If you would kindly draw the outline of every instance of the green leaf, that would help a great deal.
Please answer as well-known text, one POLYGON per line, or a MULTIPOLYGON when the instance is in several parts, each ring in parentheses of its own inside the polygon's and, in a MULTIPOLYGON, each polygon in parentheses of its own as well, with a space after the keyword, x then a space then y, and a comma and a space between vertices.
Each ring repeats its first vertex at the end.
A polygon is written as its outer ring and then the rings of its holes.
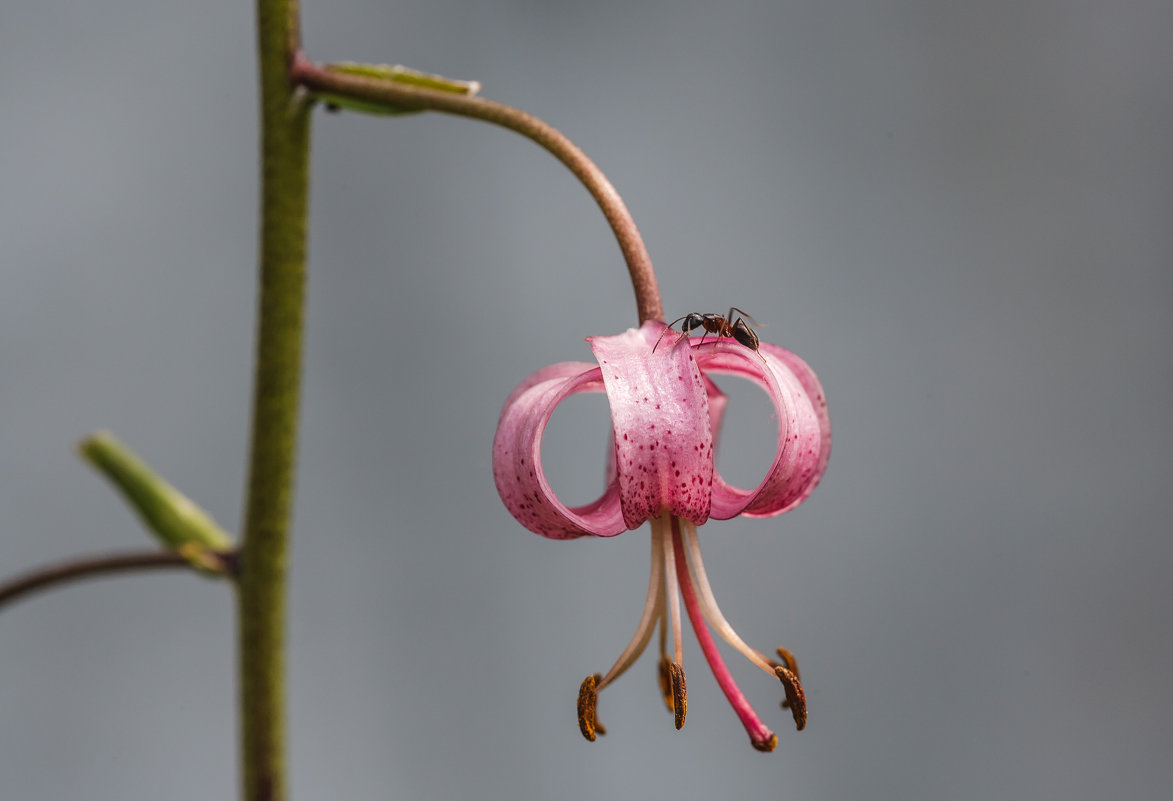
POLYGON ((221 574, 226 570, 221 554, 233 550, 233 541, 209 514, 156 473, 109 432, 98 432, 78 444, 83 457, 112 482, 138 514, 151 532, 168 548, 182 555, 195 567, 205 572, 221 574))
MULTIPOLYGON (((477 81, 466 81, 450 79, 438 75, 421 72, 401 65, 367 64, 352 62, 341 62, 324 65, 326 70, 428 89, 470 96, 477 95, 482 85, 477 81)), ((331 109, 344 108, 380 116, 396 116, 415 113, 419 113, 421 109, 370 102, 318 91, 317 96, 331 109)))

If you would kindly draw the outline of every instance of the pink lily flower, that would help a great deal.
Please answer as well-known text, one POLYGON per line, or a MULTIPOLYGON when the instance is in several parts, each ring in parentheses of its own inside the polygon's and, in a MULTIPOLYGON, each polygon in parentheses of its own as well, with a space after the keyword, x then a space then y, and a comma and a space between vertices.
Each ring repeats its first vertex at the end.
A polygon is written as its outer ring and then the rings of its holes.
POLYGON ((597 719, 597 695, 637 660, 660 623, 660 687, 678 728, 683 725, 687 702, 682 664, 681 599, 701 649, 717 681, 758 750, 772 751, 778 740, 755 713, 725 665, 709 631, 709 626, 754 664, 781 680, 798 730, 806 724, 805 701, 795 661, 788 651, 778 648, 780 663, 747 646, 720 612, 705 573, 696 528, 709 519, 775 516, 796 507, 813 491, 825 470, 830 450, 830 427, 823 391, 814 373, 797 355, 765 342, 756 351, 727 337, 698 344, 694 338, 673 343, 672 331, 656 346, 667 326, 651 321, 616 336, 587 337, 598 363, 563 362, 538 370, 514 390, 504 405, 495 438, 493 459, 496 487, 507 508, 523 526, 547 538, 566 539, 588 536, 610 537, 652 521, 652 558, 647 601, 634 636, 607 674, 590 676, 582 684, 578 705, 580 730, 589 741, 606 731, 597 719), (607 392, 615 440, 606 489, 598 500, 580 507, 567 507, 555 496, 542 471, 540 450, 543 431, 557 403, 577 392, 607 392), (766 391, 775 406, 778 422, 776 455, 764 480, 752 491, 727 484, 715 470, 714 455, 726 397, 707 376, 726 373, 754 381, 766 391), (669 660, 665 641, 671 625, 674 656, 669 660))

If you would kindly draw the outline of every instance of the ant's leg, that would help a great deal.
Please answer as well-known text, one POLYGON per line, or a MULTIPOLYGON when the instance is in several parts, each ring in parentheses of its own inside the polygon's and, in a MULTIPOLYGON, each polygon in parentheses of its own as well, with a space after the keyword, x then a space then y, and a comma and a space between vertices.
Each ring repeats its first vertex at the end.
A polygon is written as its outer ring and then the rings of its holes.
POLYGON ((737 312, 739 316, 745 320, 750 324, 758 326, 763 326, 759 323, 757 321, 744 311, 736 307, 731 307, 730 314, 737 312))
MULTIPOLYGON (((671 330, 676 323, 687 320, 690 315, 685 315, 673 321, 662 331, 653 348, 653 353, 657 349, 658 345, 668 331, 671 330)), ((687 336, 689 329, 687 325, 683 326, 684 331, 673 346, 674 347, 687 336)))

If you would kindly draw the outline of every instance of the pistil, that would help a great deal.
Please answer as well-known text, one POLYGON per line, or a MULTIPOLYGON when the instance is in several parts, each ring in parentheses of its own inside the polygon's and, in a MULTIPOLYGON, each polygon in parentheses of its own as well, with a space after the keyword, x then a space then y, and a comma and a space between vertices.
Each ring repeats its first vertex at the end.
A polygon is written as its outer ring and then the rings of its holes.
POLYGON ((691 580, 678 519, 672 517, 672 536, 676 572, 685 607, 702 651, 720 687, 744 726, 754 747, 759 751, 770 752, 777 746, 777 737, 758 717, 727 668, 705 623, 704 616, 691 580))
POLYGON ((796 660, 791 652, 780 647, 776 650, 783 663, 771 660, 744 642, 723 615, 716 601, 703 564, 696 527, 690 521, 684 520, 680 524, 682 539, 688 549, 689 561, 699 598, 699 606, 706 621, 715 630, 733 647, 764 671, 779 678, 784 687, 786 699, 781 705, 792 712, 797 729, 802 731, 806 722, 805 695, 800 682, 796 660))

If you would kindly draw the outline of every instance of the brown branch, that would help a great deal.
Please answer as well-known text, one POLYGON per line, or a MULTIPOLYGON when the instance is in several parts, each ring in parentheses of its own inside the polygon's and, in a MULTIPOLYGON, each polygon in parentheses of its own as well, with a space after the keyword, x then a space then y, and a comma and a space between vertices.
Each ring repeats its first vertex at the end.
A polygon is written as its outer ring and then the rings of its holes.
POLYGON ((150 550, 116 553, 79 557, 35 569, 0 585, 0 607, 38 591, 48 589, 78 579, 132 571, 173 568, 192 568, 191 564, 181 555, 175 552, 150 550))

